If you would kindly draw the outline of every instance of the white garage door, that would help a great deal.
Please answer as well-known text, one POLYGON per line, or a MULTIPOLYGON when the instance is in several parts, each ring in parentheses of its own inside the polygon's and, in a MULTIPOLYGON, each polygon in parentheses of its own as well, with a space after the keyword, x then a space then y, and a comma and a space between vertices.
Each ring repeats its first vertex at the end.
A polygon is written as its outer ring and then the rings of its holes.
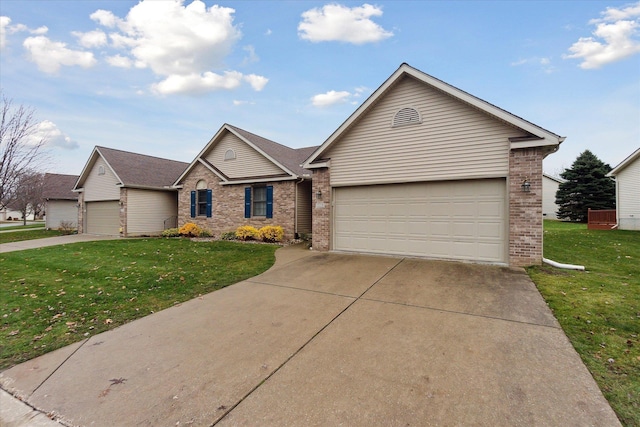
POLYGON ((335 250, 466 260, 497 263, 505 263, 507 242, 506 205, 506 185, 504 179, 485 179, 481 180, 398 184, 334 188, 335 209, 334 213, 333 244, 335 250))
POLYGON ((109 235, 118 235, 120 226, 119 211, 119 201, 98 201, 94 202, 86 202, 86 231, 88 234, 109 235))

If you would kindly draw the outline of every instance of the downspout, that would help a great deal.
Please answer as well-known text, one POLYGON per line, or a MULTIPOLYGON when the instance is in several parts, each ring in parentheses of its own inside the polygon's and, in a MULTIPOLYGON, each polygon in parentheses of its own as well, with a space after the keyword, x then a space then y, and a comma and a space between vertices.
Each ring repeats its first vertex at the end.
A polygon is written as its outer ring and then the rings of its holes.
POLYGON ((545 263, 557 268, 575 270, 584 271, 585 267, 580 265, 576 265, 559 263, 555 261, 547 259, 543 257, 542 259, 543 263, 545 263))

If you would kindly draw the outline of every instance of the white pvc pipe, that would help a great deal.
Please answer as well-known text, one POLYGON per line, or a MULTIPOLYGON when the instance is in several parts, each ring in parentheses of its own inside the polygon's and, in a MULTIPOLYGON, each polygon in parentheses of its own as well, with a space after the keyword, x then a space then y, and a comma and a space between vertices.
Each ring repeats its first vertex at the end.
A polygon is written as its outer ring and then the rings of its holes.
POLYGON ((554 267, 563 269, 567 269, 584 271, 586 267, 579 265, 566 264, 555 262, 555 261, 544 258, 542 258, 542 261, 554 267))

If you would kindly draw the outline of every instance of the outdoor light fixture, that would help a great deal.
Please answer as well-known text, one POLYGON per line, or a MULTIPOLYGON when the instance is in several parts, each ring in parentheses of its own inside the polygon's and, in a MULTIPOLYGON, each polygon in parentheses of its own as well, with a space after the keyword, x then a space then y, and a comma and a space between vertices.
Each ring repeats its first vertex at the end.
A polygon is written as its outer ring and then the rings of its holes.
POLYGON ((521 186, 523 192, 530 192, 531 185, 526 177, 521 186))
POLYGON ((322 191, 320 190, 319 189, 316 193, 317 199, 322 199, 322 191))

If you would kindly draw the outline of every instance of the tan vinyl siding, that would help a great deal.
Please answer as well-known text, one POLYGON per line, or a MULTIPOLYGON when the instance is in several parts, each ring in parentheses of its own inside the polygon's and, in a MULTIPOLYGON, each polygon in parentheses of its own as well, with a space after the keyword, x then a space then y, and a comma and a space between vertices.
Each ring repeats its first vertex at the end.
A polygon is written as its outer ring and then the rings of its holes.
POLYGON ((177 192, 153 191, 146 190, 128 189, 127 196, 127 236, 146 235, 154 235, 161 234, 164 228, 164 221, 172 217, 177 216, 177 192))
POLYGON ((241 140, 230 132, 227 132, 205 157, 211 163, 229 178, 234 179, 249 177, 271 176, 283 174, 284 172, 264 156, 241 140), (225 154, 230 148, 235 152, 236 158, 231 160, 224 160, 225 154))
POLYGON ((635 230, 640 230, 640 157, 618 173, 616 177, 617 193, 617 204, 619 223, 620 229, 635 230))
POLYGON ((507 176, 508 170, 509 137, 525 136, 524 131, 513 127, 448 96, 431 87, 412 78, 405 77, 346 133, 326 155, 331 161, 331 184, 337 186, 380 183, 507 176), (403 107, 411 107, 419 110, 423 123, 392 127, 393 116, 403 107))
POLYGON ((101 157, 98 157, 84 183, 84 198, 85 202, 103 200, 118 200, 120 197, 120 188, 117 186, 118 180, 106 163, 101 157), (100 166, 104 167, 105 174, 100 176, 99 172, 100 166))
POLYGON ((46 206, 46 221, 45 219, 46 228, 51 229, 58 229, 63 221, 71 224, 75 228, 77 227, 78 217, 78 208, 77 206, 78 202, 74 200, 48 200, 46 206))
POLYGON ((305 181, 297 185, 296 202, 297 210, 296 208, 297 218, 297 227, 296 232, 307 234, 311 233, 312 227, 312 219, 311 206, 312 202, 311 185, 311 181, 305 181))

